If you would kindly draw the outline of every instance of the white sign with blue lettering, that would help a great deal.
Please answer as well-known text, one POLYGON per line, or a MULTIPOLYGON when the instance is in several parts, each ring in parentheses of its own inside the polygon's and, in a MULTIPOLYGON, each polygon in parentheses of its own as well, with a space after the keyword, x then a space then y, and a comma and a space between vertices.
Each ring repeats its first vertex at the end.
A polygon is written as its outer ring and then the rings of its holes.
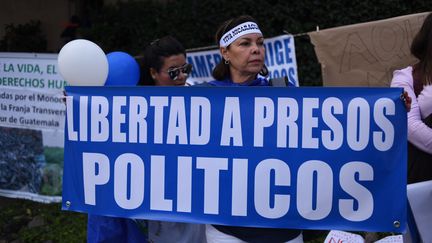
MULTIPOLYGON (((294 38, 292 35, 281 35, 281 36, 265 39, 266 54, 265 57, 265 63, 269 71, 269 75, 268 78, 288 77, 288 81, 293 85, 289 86, 299 86, 296 57, 295 51, 294 38)), ((217 64, 221 61, 221 56, 218 49, 213 49, 213 50, 194 52, 187 52, 187 61, 193 65, 193 70, 187 81, 188 83, 193 84, 211 81, 215 79, 212 76, 212 71, 217 64)))

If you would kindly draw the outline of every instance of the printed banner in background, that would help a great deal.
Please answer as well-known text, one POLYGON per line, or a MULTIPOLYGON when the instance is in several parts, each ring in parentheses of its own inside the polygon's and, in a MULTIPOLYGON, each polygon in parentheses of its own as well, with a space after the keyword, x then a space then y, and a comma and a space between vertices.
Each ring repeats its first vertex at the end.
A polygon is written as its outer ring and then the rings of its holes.
POLYGON ((65 82, 57 70, 57 54, 0 53, 0 140, 2 147, 0 154, 0 196, 4 196, 16 198, 24 198, 43 202, 60 201, 63 156, 65 105, 62 99, 65 82))
POLYGON ((62 92, 66 83, 62 77, 58 74, 57 63, 57 55, 53 54, 31 54, 1 53, 0 58, 0 97, 1 101, 0 108, 1 112, 0 117, 0 126, 23 128, 42 130, 58 130, 63 132, 64 126, 65 106, 62 99, 63 94, 62 92))
POLYGON ((333 28, 308 33, 315 48, 315 51, 322 68, 322 77, 324 86, 360 86, 389 87, 394 70, 399 69, 413 64, 417 61, 410 53, 410 46, 413 38, 420 28, 425 18, 428 13, 420 13, 376 21, 333 28))
MULTIPOLYGON (((266 54, 265 57, 265 63, 269 71, 269 78, 277 78, 286 76, 291 83, 295 86, 299 86, 294 38, 292 35, 283 35, 265 39, 266 54)), ((216 65, 220 62, 221 56, 218 48, 213 50, 194 52, 187 52, 187 59, 189 63, 193 64, 193 70, 187 81, 188 83, 192 84, 206 82, 214 80, 212 76, 212 71, 216 65)))
POLYGON ((402 232, 406 224, 406 158, 407 152, 406 111, 400 96, 403 89, 395 88, 296 88, 250 87, 66 87, 68 95, 63 198, 62 209, 105 215, 170 221, 284 228, 355 230, 361 231, 402 232))

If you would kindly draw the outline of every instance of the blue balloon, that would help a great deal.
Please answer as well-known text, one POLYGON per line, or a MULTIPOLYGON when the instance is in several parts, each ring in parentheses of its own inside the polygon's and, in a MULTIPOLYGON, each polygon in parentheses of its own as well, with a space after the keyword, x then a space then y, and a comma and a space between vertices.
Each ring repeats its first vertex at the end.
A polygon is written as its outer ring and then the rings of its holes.
POLYGON ((107 79, 104 86, 124 86, 135 85, 138 83, 140 75, 140 69, 138 64, 136 60, 130 55, 124 52, 117 51, 113 52, 107 54, 108 64, 109 64, 108 75, 107 79))

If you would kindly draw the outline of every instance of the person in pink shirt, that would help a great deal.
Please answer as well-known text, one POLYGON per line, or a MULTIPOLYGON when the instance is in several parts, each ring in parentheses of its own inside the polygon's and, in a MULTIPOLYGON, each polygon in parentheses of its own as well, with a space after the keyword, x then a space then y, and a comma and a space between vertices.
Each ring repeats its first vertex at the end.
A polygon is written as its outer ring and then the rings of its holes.
POLYGON ((408 183, 412 183, 429 180, 432 180, 432 124, 423 119, 430 115, 432 103, 432 88, 428 86, 432 85, 432 14, 428 14, 420 30, 413 39, 411 46, 411 54, 418 59, 417 63, 400 70, 395 70, 393 74, 393 78, 391 82, 391 87, 402 87, 412 99, 411 104, 411 110, 407 113, 408 133, 408 183))

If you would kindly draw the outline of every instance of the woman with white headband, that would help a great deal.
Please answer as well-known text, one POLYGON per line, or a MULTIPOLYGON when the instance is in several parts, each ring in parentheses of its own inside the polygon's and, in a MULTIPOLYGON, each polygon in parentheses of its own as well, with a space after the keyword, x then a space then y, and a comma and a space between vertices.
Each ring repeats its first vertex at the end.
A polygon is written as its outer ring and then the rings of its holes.
MULTIPOLYGON (((265 77, 269 73, 264 63, 265 53, 264 38, 256 21, 251 16, 241 16, 224 22, 219 28, 216 34, 216 38, 222 57, 221 63, 217 64, 212 74, 216 80, 206 83, 205 86, 269 86, 269 82, 265 77)), ((216 225, 206 225, 206 235, 208 243, 219 243, 262 242, 303 242, 301 230, 287 229, 265 228, 240 227, 216 225)))
POLYGON ((264 38, 255 20, 249 16, 240 16, 240 17, 226 21, 218 28, 216 35, 216 41, 219 47, 222 57, 221 62, 217 64, 212 73, 215 80, 207 83, 207 85, 216 86, 269 86, 269 81, 264 77, 268 75, 268 71, 264 63, 265 53, 264 38))

